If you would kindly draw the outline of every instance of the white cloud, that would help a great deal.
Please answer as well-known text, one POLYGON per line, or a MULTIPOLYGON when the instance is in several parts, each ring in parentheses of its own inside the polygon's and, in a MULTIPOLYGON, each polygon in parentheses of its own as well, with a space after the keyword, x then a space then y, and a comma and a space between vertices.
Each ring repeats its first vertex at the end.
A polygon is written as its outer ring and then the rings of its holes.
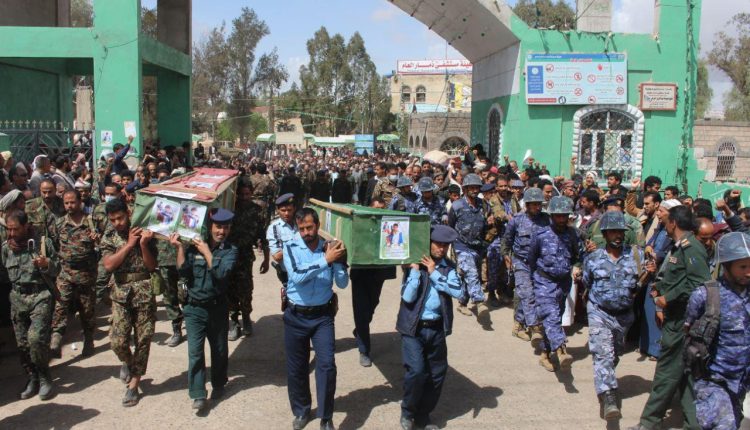
POLYGON ((619 4, 615 4, 613 9, 612 28, 613 32, 636 33, 652 33, 654 26, 654 12, 655 0, 622 0, 619 4))
POLYGON ((285 66, 286 66, 289 77, 288 81, 282 86, 282 91, 289 89, 293 83, 297 83, 299 85, 300 81, 299 76, 299 70, 301 66, 307 64, 307 58, 302 56, 292 56, 287 59, 285 66))
POLYGON ((394 6, 387 6, 374 10, 370 17, 373 22, 385 22, 390 21, 395 19, 397 15, 400 11, 394 6))

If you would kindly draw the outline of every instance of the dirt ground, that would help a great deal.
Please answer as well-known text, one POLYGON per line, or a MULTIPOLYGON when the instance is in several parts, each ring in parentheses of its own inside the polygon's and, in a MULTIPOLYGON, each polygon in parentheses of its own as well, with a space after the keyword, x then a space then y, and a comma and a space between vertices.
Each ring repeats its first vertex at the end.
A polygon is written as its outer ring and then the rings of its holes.
MULTIPOLYGON (((151 351, 148 371, 143 380, 141 403, 133 408, 123 408, 120 403, 125 388, 118 378, 119 363, 108 345, 106 312, 99 312, 95 356, 84 359, 80 356, 81 342, 78 323, 70 324, 62 359, 52 361, 52 372, 59 394, 53 399, 42 403, 38 398, 22 401, 16 397, 26 383, 10 340, 0 351, 0 429, 93 428, 141 429, 202 428, 290 429, 292 418, 287 395, 282 322, 279 307, 279 285, 273 273, 260 275, 255 267, 254 336, 230 343, 229 378, 226 395, 203 417, 194 416, 187 391, 187 344, 172 349, 164 344, 172 330, 161 305, 151 351)), ((598 401, 593 388, 592 364, 588 350, 586 327, 575 331, 569 339, 569 350, 575 359, 571 371, 550 373, 541 368, 530 345, 510 336, 512 321, 512 309, 503 308, 492 311, 492 329, 484 330, 474 318, 456 314, 453 334, 448 339, 449 370, 440 402, 431 417, 439 426, 454 429, 616 429, 635 425, 649 393, 654 365, 631 349, 620 361, 618 372, 624 419, 608 424, 600 418, 598 401)), ((399 300, 399 286, 396 280, 386 283, 372 326, 373 368, 360 368, 354 339, 350 290, 340 291, 340 311, 336 319, 338 373, 334 420, 338 429, 399 429, 401 388, 403 377, 399 338, 394 329, 399 300)), ((666 427, 681 427, 681 414, 667 414, 666 427)), ((313 430, 320 425, 314 420, 306 427, 313 430)), ((314 377, 310 374, 314 399, 314 377)), ((747 418, 742 427, 750 430, 747 418)))

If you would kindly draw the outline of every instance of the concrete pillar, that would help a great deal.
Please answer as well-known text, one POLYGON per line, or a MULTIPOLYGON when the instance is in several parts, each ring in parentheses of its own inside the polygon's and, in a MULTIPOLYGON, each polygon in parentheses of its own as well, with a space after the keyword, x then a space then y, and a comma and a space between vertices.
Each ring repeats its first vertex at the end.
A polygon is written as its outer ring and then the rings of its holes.
POLYGON ((100 49, 94 54, 95 112, 97 155, 104 149, 112 149, 106 146, 101 146, 101 131, 112 131, 113 143, 126 143, 125 122, 135 122, 136 135, 133 144, 135 151, 130 154, 142 155, 141 109, 142 105, 142 64, 139 45, 140 30, 140 14, 141 4, 140 0, 94 0, 95 28, 108 29, 105 40, 101 40, 100 49))
POLYGON ((186 54, 191 55, 192 46, 191 37, 191 12, 192 0, 159 0, 157 4, 157 40, 162 43, 186 54))
POLYGON ((612 0, 576 0, 576 8, 578 17, 577 24, 578 31, 593 32, 607 32, 611 31, 612 12, 612 0))
POLYGON ((191 85, 189 77, 165 70, 159 70, 157 76, 157 112, 158 134, 162 146, 173 145, 177 148, 185 142, 191 142, 192 135, 191 124, 191 85))

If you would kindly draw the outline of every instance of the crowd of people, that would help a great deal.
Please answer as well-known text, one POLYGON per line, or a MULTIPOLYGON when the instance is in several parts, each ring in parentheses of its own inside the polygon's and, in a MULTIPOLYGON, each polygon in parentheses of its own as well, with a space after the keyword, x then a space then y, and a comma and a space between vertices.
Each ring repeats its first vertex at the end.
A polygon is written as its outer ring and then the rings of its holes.
POLYGON ((446 336, 451 332, 454 300, 458 312, 485 328, 491 325, 490 308, 513 307, 512 337, 540 351, 539 366, 553 373, 570 367, 573 359, 566 349, 566 326, 587 324, 595 387, 606 420, 621 418, 616 366, 628 343, 656 366, 651 393, 635 429, 658 429, 675 394, 679 393, 686 428, 738 428, 742 419, 742 404, 750 384, 750 209, 743 207, 740 190, 730 189, 717 202, 687 195, 658 177, 632 178, 625 172, 604 172, 577 172, 574 158, 568 175, 553 177, 544 165, 530 157, 519 163, 506 157, 498 164, 488 159, 481 147, 465 148, 459 156, 430 160, 376 147, 372 154, 321 148, 281 152, 256 148, 227 160, 198 148, 189 158, 185 146, 162 148, 152 141, 134 158, 130 144, 116 145, 91 166, 83 156, 38 156, 31 167, 13 161, 12 153, 1 153, 0 198, 3 273, 3 319, 10 315, 28 382, 19 396, 49 399, 55 394, 48 360, 60 355, 68 313, 78 311, 83 331, 83 355, 92 355, 96 302, 111 303, 110 344, 121 364, 120 377, 126 385, 123 406, 134 406, 140 399, 139 383, 147 368, 158 294, 162 294, 173 332, 167 343, 173 348, 184 340, 182 326, 186 326, 189 356, 189 395, 198 413, 222 395, 227 380, 228 342, 252 335, 253 261, 261 255, 260 274, 274 268, 281 286, 289 396, 296 430, 305 427, 311 419, 309 360, 312 343, 316 356, 317 413, 323 429, 331 429, 336 381, 333 325, 339 302, 331 287, 351 287, 356 339, 362 367, 372 366, 370 326, 385 280, 400 278, 402 289, 396 327, 401 336, 405 372, 400 427, 436 429, 430 418, 444 384, 447 368, 446 336), (322 240, 317 213, 305 206, 311 201, 354 204, 430 216, 431 246, 420 262, 404 266, 348 267, 343 242, 322 240), (235 207, 208 212, 208 236, 187 242, 176 235, 157 241, 150 231, 130 225, 136 191, 203 165, 239 170, 235 207), (211 350, 211 397, 206 390, 206 362, 202 346, 207 339, 211 350))

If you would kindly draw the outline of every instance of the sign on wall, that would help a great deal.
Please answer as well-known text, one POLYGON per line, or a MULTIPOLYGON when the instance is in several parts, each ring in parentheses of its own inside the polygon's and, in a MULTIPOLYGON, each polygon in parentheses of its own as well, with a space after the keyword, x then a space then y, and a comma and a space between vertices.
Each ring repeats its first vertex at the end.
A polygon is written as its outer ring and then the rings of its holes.
POLYGON ((609 54, 528 54, 526 60, 526 100, 528 105, 585 105, 608 104, 627 104, 627 58, 625 54, 611 53, 609 54))
POLYGON ((366 150, 370 154, 372 154, 374 150, 374 135, 370 134, 360 134, 355 136, 355 140, 354 144, 355 150, 358 154, 362 155, 366 150))
POLYGON ((675 111, 677 107, 677 85, 670 83, 642 83, 640 86, 640 101, 639 106, 641 110, 648 111, 675 111))
POLYGON ((458 60, 443 59, 439 60, 401 60, 397 61, 397 74, 468 74, 472 73, 472 64, 467 60, 458 60))

